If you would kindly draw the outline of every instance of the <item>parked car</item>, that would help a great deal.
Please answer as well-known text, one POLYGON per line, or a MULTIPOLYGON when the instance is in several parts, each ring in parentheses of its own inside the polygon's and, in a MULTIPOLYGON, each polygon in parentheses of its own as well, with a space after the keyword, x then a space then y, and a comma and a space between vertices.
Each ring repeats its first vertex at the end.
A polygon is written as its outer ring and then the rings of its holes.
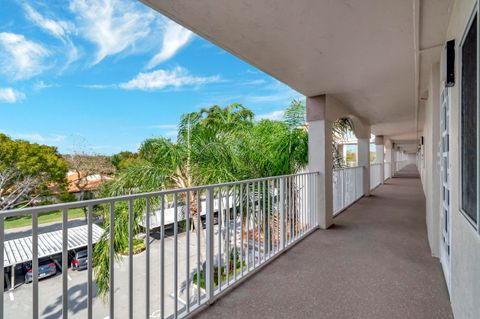
POLYGON ((75 252, 72 263, 72 270, 82 270, 87 269, 88 263, 88 259, 87 250, 80 250, 75 252))
MULTIPOLYGON (((38 279, 42 279, 47 277, 54 276, 57 272, 57 268, 54 262, 49 261, 51 262, 44 262, 39 264, 38 269, 38 279)), ((25 277, 25 283, 29 283, 33 281, 33 269, 31 268, 26 272, 25 277)))

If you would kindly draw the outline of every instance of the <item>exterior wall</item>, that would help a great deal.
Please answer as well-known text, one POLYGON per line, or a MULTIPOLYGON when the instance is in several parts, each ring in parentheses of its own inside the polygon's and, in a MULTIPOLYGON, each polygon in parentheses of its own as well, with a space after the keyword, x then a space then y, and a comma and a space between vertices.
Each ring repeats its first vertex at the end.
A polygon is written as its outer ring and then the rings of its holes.
MULTIPOLYGON (((451 246, 450 295, 455 319, 480 318, 480 236, 461 213, 459 200, 460 190, 460 151, 459 147, 460 135, 461 104, 460 97, 460 56, 459 45, 472 12, 477 3, 473 0, 457 0, 453 5, 449 22, 446 40, 456 39, 456 58, 455 73, 456 83, 450 90, 451 101, 450 110, 450 179, 451 246)), ((429 92, 429 99, 426 106, 426 115, 424 131, 425 141, 423 162, 425 169, 423 181, 426 189, 427 207, 427 219, 430 244, 432 248, 432 254, 436 256, 440 242, 439 229, 440 225, 438 221, 440 214, 438 207, 441 199, 435 195, 440 189, 438 178, 439 174, 436 162, 435 147, 438 147, 439 120, 437 111, 439 106, 438 95, 434 96, 429 92)), ((435 80, 433 72, 429 90, 435 90, 435 85, 440 82, 440 75, 435 80)))

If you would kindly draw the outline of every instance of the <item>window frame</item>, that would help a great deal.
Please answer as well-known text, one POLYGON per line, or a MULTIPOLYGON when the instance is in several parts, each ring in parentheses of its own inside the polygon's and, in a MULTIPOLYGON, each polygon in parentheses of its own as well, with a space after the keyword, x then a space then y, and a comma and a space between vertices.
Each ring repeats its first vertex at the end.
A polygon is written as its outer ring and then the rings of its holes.
POLYGON ((459 143, 460 151, 458 152, 459 160, 458 158, 459 168, 459 191, 458 196, 459 210, 468 222, 480 236, 480 81, 480 28, 479 17, 480 19, 479 1, 476 1, 467 23, 464 29, 461 40, 458 47, 458 53, 459 65, 458 69, 460 74, 458 78, 459 86, 459 96, 460 106, 459 104, 460 111, 458 119, 459 125, 459 143), (477 137, 476 141, 477 163, 476 162, 477 170, 477 210, 476 208, 477 216, 477 220, 475 221, 464 211, 463 206, 462 194, 463 192, 462 172, 463 168, 462 157, 462 129, 463 125, 462 118, 462 108, 463 104, 462 95, 462 83, 463 77, 462 70, 463 66, 462 55, 462 49, 467 36, 476 16, 477 20, 477 115, 476 113, 477 121, 477 137))

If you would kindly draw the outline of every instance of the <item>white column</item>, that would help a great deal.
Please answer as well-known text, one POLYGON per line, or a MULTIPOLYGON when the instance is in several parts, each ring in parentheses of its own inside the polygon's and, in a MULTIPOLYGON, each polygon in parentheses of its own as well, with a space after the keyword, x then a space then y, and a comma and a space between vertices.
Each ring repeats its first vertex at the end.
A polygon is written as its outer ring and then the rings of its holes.
POLYGON ((384 182, 385 177, 384 174, 384 139, 383 135, 379 135, 375 137, 376 153, 376 162, 381 164, 380 178, 382 185, 384 182))
POLYGON ((307 120, 309 127, 309 150, 308 154, 309 158, 309 162, 308 166, 310 172, 319 172, 320 174, 318 189, 317 193, 319 205, 317 214, 320 228, 325 229, 329 228, 333 223, 333 195, 332 172, 333 163, 332 148, 332 123, 326 119, 326 97, 324 95, 307 98, 307 120))
POLYGON ((370 138, 370 134, 368 134, 368 137, 364 136, 358 137, 358 165, 364 167, 363 172, 363 192, 365 196, 370 196, 370 138))

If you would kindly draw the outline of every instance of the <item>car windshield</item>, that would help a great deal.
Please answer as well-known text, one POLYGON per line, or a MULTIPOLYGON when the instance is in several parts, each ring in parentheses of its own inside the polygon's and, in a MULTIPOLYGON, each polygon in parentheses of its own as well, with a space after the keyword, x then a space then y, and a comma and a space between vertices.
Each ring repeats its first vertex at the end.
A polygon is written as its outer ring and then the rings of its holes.
POLYGON ((52 268, 53 268, 52 264, 46 264, 42 265, 39 265, 39 269, 40 273, 42 271, 49 271, 51 267, 52 268))
POLYGON ((77 252, 77 258, 83 258, 87 256, 87 251, 81 251, 77 252))

